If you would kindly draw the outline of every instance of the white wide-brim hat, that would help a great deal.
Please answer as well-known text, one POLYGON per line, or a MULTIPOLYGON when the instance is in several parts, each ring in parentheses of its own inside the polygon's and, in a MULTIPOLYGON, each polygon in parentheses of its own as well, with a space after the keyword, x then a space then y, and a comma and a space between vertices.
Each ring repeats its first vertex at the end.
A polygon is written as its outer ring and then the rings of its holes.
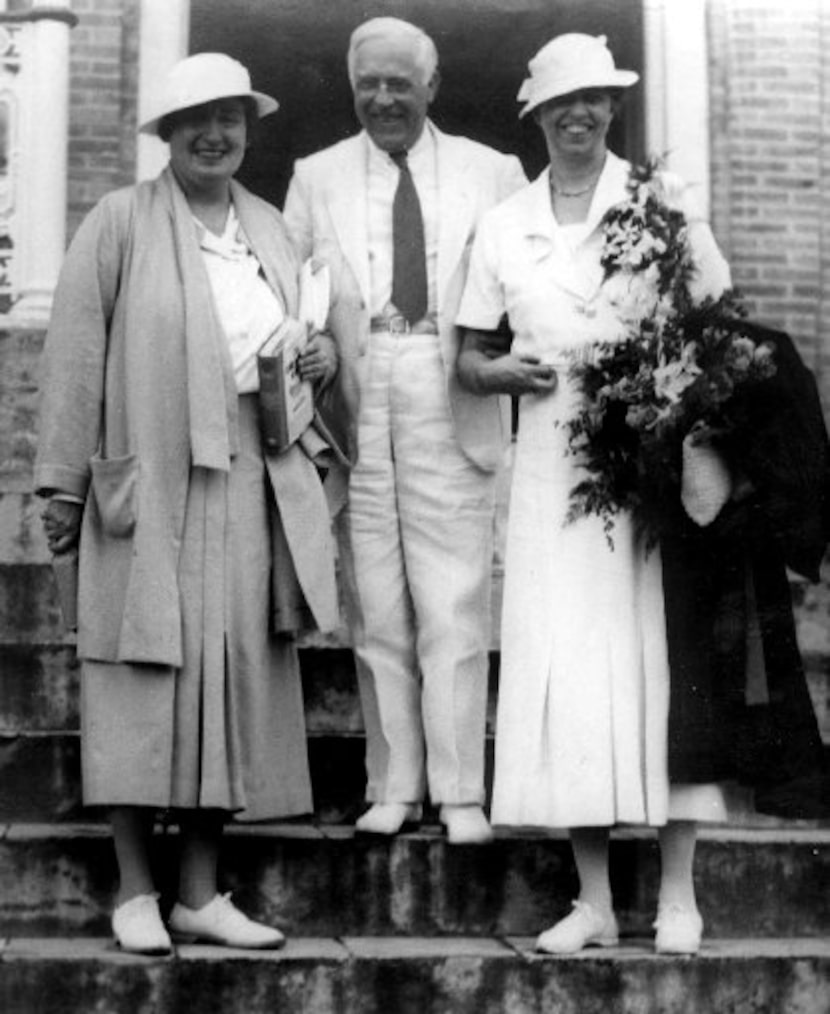
POLYGON ((554 98, 584 89, 595 88, 626 88, 639 81, 637 72, 617 69, 612 55, 606 44, 606 36, 592 36, 580 33, 566 33, 555 38, 545 45, 528 63, 529 75, 522 84, 516 100, 525 103, 519 114, 521 118, 541 104, 554 98))
POLYGON ((260 118, 277 110, 279 104, 274 98, 252 89, 249 72, 240 62, 222 53, 200 53, 181 60, 169 71, 159 95, 152 105, 150 113, 139 129, 144 134, 157 134, 160 121, 166 116, 177 111, 225 98, 248 97, 254 100, 260 118))

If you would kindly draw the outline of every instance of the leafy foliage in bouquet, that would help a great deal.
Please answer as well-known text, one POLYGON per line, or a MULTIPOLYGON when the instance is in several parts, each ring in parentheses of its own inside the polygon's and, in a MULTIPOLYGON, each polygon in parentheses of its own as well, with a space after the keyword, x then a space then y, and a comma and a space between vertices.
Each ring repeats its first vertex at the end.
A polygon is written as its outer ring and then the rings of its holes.
POLYGON ((577 455, 586 477, 572 489, 568 521, 589 515, 599 515, 610 543, 616 514, 628 509, 652 544, 676 514, 679 504, 683 441, 690 432, 717 445, 741 428, 743 417, 741 393, 775 373, 771 345, 758 344, 741 331, 747 313, 734 290, 694 307, 689 294, 689 281, 693 269, 684 214, 666 204, 652 164, 633 171, 629 186, 630 200, 610 210, 606 220, 602 263, 607 279, 619 272, 646 272, 655 295, 623 341, 597 344, 592 359, 575 363, 570 370, 584 394, 581 410, 568 422, 569 452, 577 455))
POLYGON ((676 308, 682 312, 688 300, 688 281, 694 269, 688 245, 686 220, 683 213, 666 202, 659 176, 660 160, 651 160, 642 166, 632 166, 628 183, 629 200, 609 210, 603 221, 604 239, 601 261, 605 280, 620 272, 637 273, 653 272, 655 276, 657 298, 684 299, 684 305, 676 308))

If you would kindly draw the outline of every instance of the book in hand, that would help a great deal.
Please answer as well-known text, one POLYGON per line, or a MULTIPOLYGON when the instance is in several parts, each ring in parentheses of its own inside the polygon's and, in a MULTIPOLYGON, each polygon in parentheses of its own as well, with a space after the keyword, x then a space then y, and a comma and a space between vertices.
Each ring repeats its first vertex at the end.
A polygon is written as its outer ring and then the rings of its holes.
POLYGON ((314 414, 314 397, 311 383, 300 378, 298 360, 307 340, 307 324, 292 318, 286 318, 266 341, 258 355, 260 425, 265 450, 269 453, 280 453, 292 445, 312 421, 314 414))

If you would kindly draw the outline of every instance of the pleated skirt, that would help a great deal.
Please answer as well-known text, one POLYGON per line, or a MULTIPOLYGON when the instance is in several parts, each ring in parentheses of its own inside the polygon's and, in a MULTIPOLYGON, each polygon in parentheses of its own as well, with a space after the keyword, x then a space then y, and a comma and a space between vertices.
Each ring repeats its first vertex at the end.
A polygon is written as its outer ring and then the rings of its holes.
POLYGON ((308 813, 312 808, 299 664, 294 640, 271 633, 272 535, 276 507, 262 456, 255 395, 240 397, 240 450, 229 473, 194 467, 191 472, 178 573, 183 623, 183 668, 84 661, 81 678, 81 713, 83 797, 86 805, 137 805, 158 808, 223 810, 249 821, 308 813))
POLYGON ((669 819, 724 820, 728 805, 719 785, 670 785, 668 775, 668 725, 670 682, 659 550, 646 553, 627 515, 617 517, 610 546, 599 517, 567 522, 571 490, 584 475, 568 452, 564 423, 577 396, 562 383, 555 396, 523 401, 509 511, 501 642, 502 650, 497 721, 492 821, 496 825, 562 828, 623 824, 662 825, 669 819))

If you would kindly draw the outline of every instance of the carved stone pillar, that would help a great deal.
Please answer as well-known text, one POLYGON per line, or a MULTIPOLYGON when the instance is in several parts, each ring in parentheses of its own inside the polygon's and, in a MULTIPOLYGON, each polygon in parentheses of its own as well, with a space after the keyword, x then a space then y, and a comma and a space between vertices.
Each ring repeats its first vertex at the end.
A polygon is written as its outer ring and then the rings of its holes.
MULTIPOLYGON (((148 104, 168 70, 178 61, 188 55, 190 12, 190 0, 141 0, 140 24, 139 125, 143 120, 148 104)), ((168 148, 157 138, 139 135, 137 153, 137 176, 139 180, 155 177, 168 161, 168 148)))
POLYGON ((69 87, 69 31, 78 19, 69 9, 69 0, 46 3, 35 1, 27 11, 0 13, 0 322, 5 326, 18 325, 35 326, 47 322, 55 285, 64 254, 65 239, 69 87))

